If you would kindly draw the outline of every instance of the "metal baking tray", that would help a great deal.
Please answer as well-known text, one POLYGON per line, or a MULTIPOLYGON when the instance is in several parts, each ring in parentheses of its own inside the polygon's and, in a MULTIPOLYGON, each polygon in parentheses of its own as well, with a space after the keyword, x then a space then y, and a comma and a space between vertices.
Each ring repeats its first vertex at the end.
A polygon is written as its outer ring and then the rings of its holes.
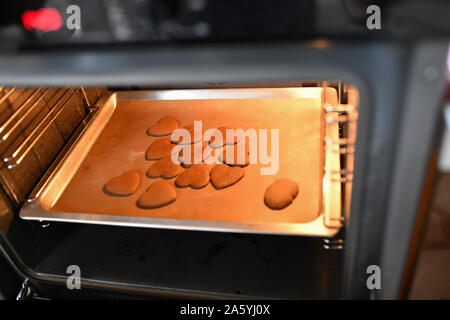
POLYGON ((322 88, 260 88, 254 89, 211 89, 114 92, 98 110, 78 138, 52 172, 38 186, 27 203, 21 209, 20 216, 24 219, 156 228, 233 232, 283 234, 331 237, 339 231, 339 225, 331 227, 324 221, 334 221, 340 218, 340 183, 324 182, 324 168, 339 169, 339 154, 324 152, 324 134, 338 139, 338 125, 325 123, 323 108, 325 94, 322 88), (202 120, 204 127, 213 128, 224 126, 235 128, 279 129, 279 171, 274 175, 260 175, 260 168, 266 165, 251 164, 245 168, 245 176, 240 182, 226 189, 217 190, 210 184, 203 189, 177 188, 177 201, 167 206, 155 209, 143 209, 136 206, 137 199, 154 180, 145 176, 145 172, 152 162, 145 159, 145 150, 157 138, 148 136, 145 130, 164 115, 175 115, 183 126, 195 120, 202 120), (266 187, 277 179, 287 177, 298 182, 300 191, 295 201, 282 211, 272 210, 265 206, 263 199, 266 187), (103 187, 108 179, 130 169, 139 169, 144 179, 137 193, 128 197, 113 197, 103 193, 103 187))

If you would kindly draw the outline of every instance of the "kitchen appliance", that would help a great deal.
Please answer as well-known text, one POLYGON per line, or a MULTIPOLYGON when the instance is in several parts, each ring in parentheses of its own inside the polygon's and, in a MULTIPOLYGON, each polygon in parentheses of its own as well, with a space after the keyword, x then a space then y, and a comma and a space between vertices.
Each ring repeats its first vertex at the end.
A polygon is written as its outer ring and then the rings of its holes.
MULTIPOLYGON (((0 54, 1 168, 2 230, 0 246, 3 254, 0 267, 11 279, 1 291, 5 297, 32 298, 115 297, 229 298, 399 298, 409 245, 422 192, 422 186, 435 136, 448 46, 447 40, 425 38, 402 42, 371 35, 372 41, 347 41, 333 37, 331 29, 316 28, 300 34, 286 34, 291 25, 271 36, 263 32, 263 42, 251 32, 240 38, 243 34, 202 33, 207 29, 199 27, 183 39, 179 27, 181 14, 176 19, 169 16, 138 39, 128 37, 121 24, 111 24, 111 14, 106 15, 111 35, 99 46, 94 28, 83 34, 61 30, 55 33, 33 30, 13 53, 7 44, 0 54), (182 189, 176 203, 155 211, 139 209, 132 203, 119 202, 99 192, 110 174, 128 160, 142 170, 150 164, 142 156, 152 139, 145 134, 146 124, 150 125, 169 112, 178 114, 183 123, 200 119, 214 127, 225 120, 244 127, 279 128, 280 138, 293 148, 280 146, 280 174, 298 179, 301 193, 286 212, 271 212, 263 203, 263 192, 271 177, 258 175, 253 165, 246 168, 246 176, 227 193, 214 193, 210 185, 203 190, 182 189), (382 289, 367 288, 368 267, 381 266, 382 289), (73 265, 80 268, 82 290, 69 290, 66 283, 73 265)), ((369 31, 356 26, 347 33, 354 38, 369 31)), ((322 11, 304 1, 302 14, 322 11)), ((8 38, 16 31, 7 29, 3 35, 8 38)), ((173 10, 151 9, 173 14, 173 10)))

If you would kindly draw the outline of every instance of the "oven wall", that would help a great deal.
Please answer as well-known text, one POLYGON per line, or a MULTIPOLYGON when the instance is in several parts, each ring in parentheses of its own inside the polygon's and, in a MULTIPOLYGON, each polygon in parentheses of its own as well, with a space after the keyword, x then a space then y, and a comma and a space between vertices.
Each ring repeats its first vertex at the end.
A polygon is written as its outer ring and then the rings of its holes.
POLYGON ((90 111, 90 108, 104 92, 104 88, 79 88, 16 87, 2 87, 0 91, 0 124, 2 132, 2 142, 0 146, 0 152, 4 164, 0 167, 0 186, 17 209, 25 200, 43 174, 70 138, 75 130, 90 111))

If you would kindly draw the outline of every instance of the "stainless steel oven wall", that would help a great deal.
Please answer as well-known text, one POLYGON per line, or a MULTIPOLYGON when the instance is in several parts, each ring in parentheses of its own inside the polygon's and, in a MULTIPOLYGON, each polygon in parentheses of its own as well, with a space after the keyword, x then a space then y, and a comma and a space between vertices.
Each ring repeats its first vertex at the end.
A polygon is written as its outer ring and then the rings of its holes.
POLYGON ((86 109, 81 94, 73 89, 42 88, 22 88, 12 87, 3 89, 0 107, 2 116, 2 142, 0 146, 0 152, 2 156, 2 166, 0 170, 2 186, 15 204, 20 205, 34 186, 39 178, 59 151, 74 129, 86 114, 86 109))
POLYGON ((31 190, 59 152, 71 136, 74 130, 87 115, 89 108, 103 92, 101 88, 62 88, 28 87, 2 87, 0 91, 0 128, 1 136, 0 151, 2 165, 0 169, 0 185, 16 207, 23 203, 31 190))
MULTIPOLYGON (((445 42, 419 42, 396 43, 386 42, 330 43, 324 47, 297 43, 246 45, 202 45, 173 48, 147 48, 102 52, 86 51, 52 54, 0 56, 0 82, 6 85, 34 85, 65 84, 147 86, 158 88, 215 88, 219 87, 295 85, 301 80, 337 79, 356 85, 360 94, 358 133, 356 147, 351 216, 345 235, 345 250, 332 253, 323 250, 317 239, 297 238, 291 241, 280 239, 274 250, 287 247, 298 256, 307 257, 300 265, 285 251, 286 265, 293 267, 287 275, 298 290, 294 295, 301 298, 334 297, 370 298, 395 297, 404 260, 402 255, 410 237, 410 229, 417 205, 413 200, 422 181, 426 146, 435 114, 434 99, 429 113, 417 113, 408 91, 416 87, 431 91, 431 84, 409 81, 429 64, 433 65, 437 74, 436 82, 441 80, 447 46, 445 42), (391 283, 375 294, 366 287, 367 265, 380 265, 383 273, 391 283), (414 177, 403 181, 409 184, 400 192, 405 155, 413 152, 411 148, 418 148, 423 154, 416 159, 414 177), (418 122, 420 116, 424 116, 425 135, 414 145, 402 143, 412 123, 418 122), (420 59, 427 48, 433 48, 432 60, 420 59), (89 61, 90 68, 85 68, 84 61, 89 61), (400 205, 404 201, 411 201, 408 205, 400 205), (345 265, 341 264, 344 251, 345 265), (342 293, 336 293, 342 285, 342 293), (392 241, 398 242, 391 248, 392 241)), ((212 277, 223 274, 225 280, 216 282, 203 278, 198 268, 189 273, 192 281, 170 283, 163 274, 150 275, 139 268, 138 248, 142 248, 142 239, 155 236, 158 232, 140 231, 138 236, 133 229, 79 226, 54 224, 49 231, 39 229, 36 233, 36 253, 25 253, 21 235, 8 237, 24 260, 10 259, 19 272, 24 272, 33 281, 37 280, 64 285, 64 265, 75 256, 91 271, 82 282, 91 287, 147 293, 191 294, 216 296, 224 293, 239 296, 239 292, 227 291, 218 284, 226 284, 230 272, 213 268, 212 277), (114 271, 114 263, 110 264, 115 246, 124 242, 125 254, 134 253, 121 259, 124 268, 114 271), (96 252, 101 252, 108 263, 103 265, 96 258, 96 252), (90 254, 80 256, 81 248, 90 254), (62 243, 56 239, 62 236, 67 240, 62 243), (103 241, 84 241, 98 237, 103 241), (141 278, 132 277, 139 271, 141 278), (101 278, 105 275, 110 275, 106 281, 101 278), (45 236, 45 232, 51 232, 51 236, 45 236)), ((196 234, 182 238, 190 241, 186 249, 193 250, 203 243, 222 244, 217 248, 203 248, 201 256, 207 256, 208 251, 223 252, 227 235, 196 234)), ((239 274, 238 262, 228 261, 227 270, 239 274)), ((158 258, 165 261, 177 258, 168 252, 158 258)), ((275 270, 268 268, 264 276, 273 277, 275 270)), ((166 235, 168 243, 175 242, 177 236, 166 235)), ((258 285, 248 292, 257 293, 258 285)), ((256 241, 265 244, 263 237, 256 241)), ((15 252, 2 249, 11 255, 15 252)), ((251 251, 244 251, 235 253, 245 254, 251 251)), ((235 254, 228 257, 236 260, 235 254)))

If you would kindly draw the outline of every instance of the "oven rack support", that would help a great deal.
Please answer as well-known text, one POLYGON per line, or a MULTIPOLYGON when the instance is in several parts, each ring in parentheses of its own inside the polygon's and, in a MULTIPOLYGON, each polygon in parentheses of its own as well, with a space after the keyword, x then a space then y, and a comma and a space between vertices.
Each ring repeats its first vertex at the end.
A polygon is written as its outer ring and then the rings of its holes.
POLYGON ((344 240, 341 238, 336 238, 330 239, 327 238, 323 239, 323 248, 327 250, 340 250, 344 249, 344 240))
MULTIPOLYGON (((328 215, 324 215, 323 220, 324 225, 328 227, 341 227, 345 225, 346 219, 349 215, 350 200, 353 178, 353 160, 355 151, 356 131, 358 112, 357 104, 355 99, 344 100, 343 97, 348 97, 348 87, 338 82, 335 87, 337 92, 337 99, 329 96, 327 89, 331 84, 324 82, 322 84, 323 91, 324 133, 324 139, 323 141, 326 160, 328 156, 339 155, 339 168, 328 166, 325 160, 324 171, 324 182, 328 185, 339 183, 341 192, 341 208, 339 217, 332 217, 328 215), (339 135, 338 139, 334 138, 336 134, 331 134, 331 130, 335 130, 338 125, 339 135)), ((343 239, 324 239, 324 248, 329 249, 343 249, 343 239)), ((332 191, 324 190, 324 193, 332 191)))
POLYGON ((20 129, 23 123, 35 109, 48 93, 50 88, 38 88, 31 94, 29 98, 24 101, 8 119, 4 122, 0 128, 0 132, 1 136, 0 138, 0 142, 5 142, 8 138, 12 136, 15 131, 20 129), (36 99, 33 103, 32 101, 36 98, 36 99))
MULTIPOLYGON (((11 110, 11 115, 0 123, 0 186, 16 208, 24 201, 23 196, 17 195, 17 182, 13 182, 17 175, 21 175, 19 181, 30 179, 26 175, 26 169, 18 169, 19 165, 31 156, 45 136, 52 128, 59 118, 72 110, 72 106, 77 100, 83 104, 87 114, 91 112, 99 98, 107 92, 107 88, 48 88, 44 87, 36 88, 0 87, 0 110, 11 110)), ((47 170, 39 164, 42 170, 47 170)))
POLYGON ((5 89, 7 88, 2 87, 2 89, 0 91, 3 95, 0 98, 0 104, 4 102, 13 92, 14 94, 15 88, 16 87, 9 88, 5 89))
POLYGON ((36 127, 32 131, 27 137, 11 154, 7 156, 2 159, 6 166, 10 170, 21 163, 21 162, 29 153, 32 150, 36 143, 62 111, 68 103, 70 99, 76 92, 76 90, 68 89, 58 100, 54 105, 50 107, 50 110, 44 118, 40 120, 36 127))
POLYGON ((16 297, 16 300, 28 300, 33 296, 34 292, 34 291, 30 283, 29 279, 25 279, 22 284, 20 289, 16 297))

